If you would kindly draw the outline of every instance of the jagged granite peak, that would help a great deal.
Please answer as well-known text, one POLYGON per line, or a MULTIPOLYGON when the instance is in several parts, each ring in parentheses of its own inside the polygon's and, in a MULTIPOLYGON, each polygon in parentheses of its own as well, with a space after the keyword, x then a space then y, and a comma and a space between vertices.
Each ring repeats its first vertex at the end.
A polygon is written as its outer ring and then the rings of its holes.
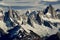
POLYGON ((47 14, 48 11, 51 15, 51 18, 56 18, 56 12, 53 6, 51 4, 44 10, 44 14, 47 14))
POLYGON ((48 6, 47 7, 44 11, 44 13, 45 15, 48 11, 49 9, 51 11, 53 8, 51 4, 48 6))
POLYGON ((37 19, 37 14, 39 14, 35 11, 34 11, 32 12, 31 12, 29 16, 31 17, 28 17, 32 20, 30 21, 35 21, 33 22, 38 23, 36 19, 37 19))
MULTIPOLYGON (((0 25, 2 25, 4 28, 6 23, 6 28, 4 31, 6 30, 6 31, 9 30, 8 32, 10 33, 7 35, 12 36, 12 37, 15 36, 16 37, 17 34, 19 37, 21 37, 21 35, 20 34, 18 35, 19 32, 16 31, 21 31, 20 28, 21 28, 28 33, 29 32, 30 35, 30 32, 32 32, 35 33, 36 35, 41 36, 42 38, 48 36, 55 34, 58 32, 58 29, 60 29, 57 27, 57 23, 54 20, 57 20, 55 19, 53 20, 53 18, 51 18, 50 19, 48 17, 46 17, 46 14, 49 16, 48 14, 51 14, 51 16, 53 15, 53 16, 55 16, 55 13, 54 12, 55 12, 54 8, 50 5, 47 7, 47 11, 46 12, 48 12, 44 15, 43 11, 32 11, 32 12, 26 11, 26 13, 22 15, 19 15, 19 12, 11 9, 7 13, 6 12, 4 17, 5 24, 4 24, 3 20, 2 22, 0 22, 0 25), (11 23, 13 25, 15 22, 17 25, 12 26, 14 28, 10 29, 10 30, 8 29, 9 27, 7 27, 7 24, 8 26, 10 25, 11 28, 11 23), (43 19, 46 18, 46 20, 43 19), (47 13, 49 13, 47 14, 47 13), (21 18, 19 19, 19 18, 21 18), (20 19, 22 19, 20 20, 20 19), (12 21, 12 20, 14 20, 12 21), (54 14, 53 14, 54 13, 54 14), (52 21, 52 22, 51 21, 52 21), (54 21, 54 22, 53 22, 54 21), (3 25, 2 24, 3 24, 3 25), (4 25, 4 26, 3 25, 4 25), (19 35, 20 35, 20 36, 19 35)), ((0 27, 1 28, 1 27, 0 27)), ((3 28, 2 28, 3 29, 3 28)), ((24 32, 25 33, 25 32, 24 32)), ((23 34, 22 35, 23 35, 23 34)))

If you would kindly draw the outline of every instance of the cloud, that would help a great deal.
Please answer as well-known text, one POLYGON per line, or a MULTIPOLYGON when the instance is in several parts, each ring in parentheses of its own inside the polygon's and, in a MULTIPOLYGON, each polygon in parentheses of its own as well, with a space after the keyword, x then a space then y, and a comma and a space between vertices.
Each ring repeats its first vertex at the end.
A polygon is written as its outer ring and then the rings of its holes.
POLYGON ((0 1, 4 1, 2 0, 0 0, 0 1))
POLYGON ((42 1, 51 2, 56 2, 60 0, 44 0, 42 1))
POLYGON ((5 2, 33 2, 40 1, 42 0, 2 0, 5 2))
POLYGON ((39 3, 40 4, 48 5, 51 4, 53 5, 60 4, 60 1, 53 2, 41 1, 43 2, 39 3))

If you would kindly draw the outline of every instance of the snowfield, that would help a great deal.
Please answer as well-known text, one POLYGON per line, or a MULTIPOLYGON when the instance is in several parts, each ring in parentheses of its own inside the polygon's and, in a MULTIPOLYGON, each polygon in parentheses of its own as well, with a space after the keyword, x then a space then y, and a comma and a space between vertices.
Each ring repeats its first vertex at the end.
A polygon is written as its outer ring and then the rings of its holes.
POLYGON ((48 36, 55 34, 58 32, 58 29, 53 26, 53 29, 49 28, 50 27, 46 27, 43 25, 39 25, 34 23, 34 28, 27 24, 25 25, 21 25, 24 30, 28 33, 30 33, 30 29, 32 31, 41 37, 48 36))
POLYGON ((0 20, 0 27, 5 33, 9 33, 7 31, 8 29, 6 25, 3 21, 4 20, 0 20))
POLYGON ((42 16, 41 18, 46 21, 49 21, 53 23, 60 23, 60 19, 56 19, 44 17, 42 16))

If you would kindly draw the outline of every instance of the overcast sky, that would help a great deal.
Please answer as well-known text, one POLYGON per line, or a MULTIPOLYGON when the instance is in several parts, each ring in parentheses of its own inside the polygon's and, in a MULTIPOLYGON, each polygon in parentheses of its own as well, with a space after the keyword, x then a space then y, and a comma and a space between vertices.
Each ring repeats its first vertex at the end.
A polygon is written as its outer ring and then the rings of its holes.
POLYGON ((24 4, 22 5, 26 4, 30 4, 33 5, 34 4, 38 4, 43 1, 43 2, 47 3, 45 2, 58 2, 60 0, 0 0, 0 4, 7 5, 15 5, 24 4))
POLYGON ((60 0, 0 0, 0 5, 9 6, 23 6, 27 7, 25 6, 30 7, 28 6, 32 7, 31 6, 35 8, 39 8, 38 9, 42 7, 42 8, 46 6, 48 4, 52 4, 57 7, 58 9, 60 6, 60 0), (57 5, 58 6, 56 6, 56 5, 57 5))
POLYGON ((58 0, 0 0, 0 1, 9 2, 31 2, 40 1, 44 1, 53 2, 60 1, 58 0))

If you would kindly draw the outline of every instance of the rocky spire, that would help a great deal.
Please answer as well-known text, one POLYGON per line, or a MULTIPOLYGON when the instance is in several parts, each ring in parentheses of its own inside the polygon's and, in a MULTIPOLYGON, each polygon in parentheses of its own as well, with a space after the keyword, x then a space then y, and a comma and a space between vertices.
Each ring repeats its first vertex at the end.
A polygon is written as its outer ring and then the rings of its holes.
POLYGON ((55 18, 56 14, 54 9, 52 5, 51 4, 47 7, 49 7, 48 12, 51 13, 51 17, 54 18, 55 18))
POLYGON ((53 6, 50 4, 49 5, 44 11, 44 14, 49 13, 51 14, 51 18, 56 18, 56 13, 53 6))

